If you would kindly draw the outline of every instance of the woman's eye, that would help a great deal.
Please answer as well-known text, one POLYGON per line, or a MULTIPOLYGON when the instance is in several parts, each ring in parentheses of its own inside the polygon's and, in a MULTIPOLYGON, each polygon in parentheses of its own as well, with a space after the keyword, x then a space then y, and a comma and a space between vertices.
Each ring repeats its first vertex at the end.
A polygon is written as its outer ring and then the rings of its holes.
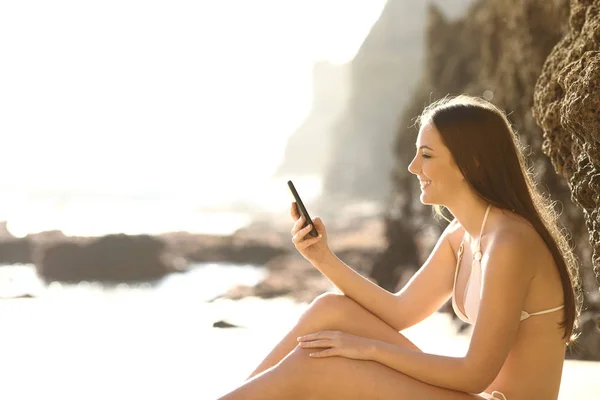
POLYGON ((431 157, 431 156, 426 154, 422 154, 422 157, 426 159, 432 158, 431 157))

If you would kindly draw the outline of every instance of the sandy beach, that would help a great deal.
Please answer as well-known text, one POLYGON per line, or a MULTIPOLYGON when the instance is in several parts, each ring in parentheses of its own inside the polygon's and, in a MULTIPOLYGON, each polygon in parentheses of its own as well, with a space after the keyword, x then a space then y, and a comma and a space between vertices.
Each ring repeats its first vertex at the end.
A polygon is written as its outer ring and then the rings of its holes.
MULTIPOLYGON (((39 298, 4 300, 0 303, 0 316, 4 326, 2 334, 3 352, 0 368, 3 383, 0 387, 0 399, 29 400, 45 398, 77 399, 163 399, 167 398, 212 400, 241 383, 283 334, 291 327, 307 305, 285 298, 266 300, 251 297, 241 300, 220 300, 210 303, 200 300, 198 292, 182 290, 178 296, 169 291, 123 289, 99 294, 88 290, 82 293, 60 292, 39 298), (228 329, 213 328, 213 323, 221 319, 241 327, 228 329)), ((436 314, 403 333, 426 351, 449 355, 459 355, 467 349, 468 335, 456 335, 448 314, 436 314)), ((590 400, 600 398, 600 388, 595 380, 600 374, 600 363, 566 361, 560 400, 590 400)))

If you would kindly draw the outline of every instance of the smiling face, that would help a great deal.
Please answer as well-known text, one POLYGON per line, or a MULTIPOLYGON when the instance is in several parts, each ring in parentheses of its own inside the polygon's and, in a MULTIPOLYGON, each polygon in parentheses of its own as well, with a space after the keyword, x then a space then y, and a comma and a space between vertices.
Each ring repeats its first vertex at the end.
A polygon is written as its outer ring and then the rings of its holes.
POLYGON ((420 182, 421 190, 420 200, 424 204, 431 204, 447 206, 449 201, 455 197, 457 191, 468 186, 464 177, 454 161, 452 155, 443 142, 440 134, 432 123, 427 123, 420 128, 416 143, 416 154, 408 168, 411 173, 417 176, 420 182))

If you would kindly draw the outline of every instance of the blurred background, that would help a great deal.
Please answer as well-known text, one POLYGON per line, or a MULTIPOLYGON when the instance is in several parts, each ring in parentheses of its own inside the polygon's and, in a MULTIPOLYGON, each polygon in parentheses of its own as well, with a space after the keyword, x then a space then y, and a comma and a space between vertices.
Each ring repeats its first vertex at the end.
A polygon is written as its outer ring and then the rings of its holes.
MULTIPOLYGON (((558 79, 549 59, 558 54, 573 63, 584 55, 568 46, 579 42, 588 51, 599 51, 598 39, 586 30, 574 30, 572 24, 598 26, 598 14, 582 12, 593 5, 578 1, 454 0, 421 2, 406 0, 208 1, 26 1, 0 3, 0 130, 2 134, 0 188, 0 337, 2 343, 0 399, 68 398, 215 398, 241 382, 317 295, 334 287, 294 251, 290 239, 290 195, 285 181, 292 179, 312 215, 324 218, 332 248, 342 260, 386 289, 396 291, 413 275, 446 225, 418 202, 418 185, 406 169, 414 151, 415 130, 411 123, 425 105, 447 94, 466 93, 486 98, 508 111, 535 166, 540 187, 555 199, 580 259, 585 298, 580 349, 568 355, 560 399, 593 399, 600 394, 591 377, 600 372, 600 340, 596 324, 600 303, 594 266, 600 268, 598 191, 586 191, 597 171, 599 149, 580 144, 597 140, 597 125, 583 114, 569 113, 558 137, 545 134, 552 126, 542 111, 549 101, 544 86, 558 79)), ((447 306, 405 334, 422 348, 439 354, 458 355, 466 351, 471 328, 461 325, 447 306)), ((593 74, 578 73, 585 81, 573 83, 581 95, 599 72, 588 65, 593 74)))

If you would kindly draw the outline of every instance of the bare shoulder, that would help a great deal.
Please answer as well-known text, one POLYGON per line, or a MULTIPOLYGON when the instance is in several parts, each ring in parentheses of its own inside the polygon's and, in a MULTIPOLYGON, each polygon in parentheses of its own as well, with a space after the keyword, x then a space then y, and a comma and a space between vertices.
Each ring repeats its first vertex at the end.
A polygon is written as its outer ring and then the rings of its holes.
POLYGON ((506 246, 512 248, 516 251, 523 251, 529 253, 546 247, 545 243, 537 231, 529 221, 518 215, 503 210, 498 219, 498 222, 495 227, 490 233, 489 241, 490 245, 497 245, 506 246))
POLYGON ((487 247, 491 253, 502 253, 508 259, 513 260, 519 264, 522 268, 526 268, 530 270, 532 276, 536 274, 537 267, 541 261, 546 261, 551 255, 544 241, 535 228, 524 218, 515 214, 509 213, 501 214, 495 227, 489 234, 487 241, 487 247))

